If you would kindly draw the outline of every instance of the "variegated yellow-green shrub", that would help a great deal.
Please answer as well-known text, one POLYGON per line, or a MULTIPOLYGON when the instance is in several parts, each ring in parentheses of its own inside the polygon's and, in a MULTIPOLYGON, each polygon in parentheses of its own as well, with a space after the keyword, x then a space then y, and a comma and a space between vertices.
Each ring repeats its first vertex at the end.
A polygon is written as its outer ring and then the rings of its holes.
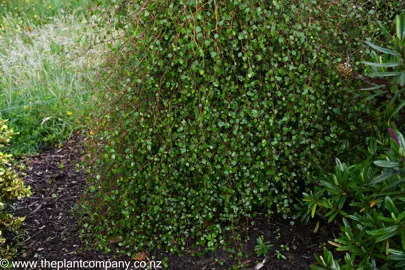
MULTIPOLYGON (((12 155, 4 153, 0 151, 0 257, 5 258, 10 257, 9 246, 4 236, 3 237, 4 232, 15 232, 18 228, 24 219, 23 217, 14 217, 6 210, 5 204, 15 199, 21 199, 22 197, 30 195, 30 188, 25 186, 23 180, 11 166, 11 161, 12 155)), ((7 120, 0 120, 0 148, 4 148, 9 142, 14 133, 13 129, 9 129, 6 124, 7 120)))

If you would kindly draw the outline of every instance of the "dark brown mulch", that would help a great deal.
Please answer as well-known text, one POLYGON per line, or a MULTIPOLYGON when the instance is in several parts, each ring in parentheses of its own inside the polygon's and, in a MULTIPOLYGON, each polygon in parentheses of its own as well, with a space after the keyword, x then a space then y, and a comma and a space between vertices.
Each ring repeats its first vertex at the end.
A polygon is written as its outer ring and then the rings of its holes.
MULTIPOLYGON (((19 242, 21 251, 17 256, 16 260, 53 260, 82 261, 128 260, 129 258, 91 250, 84 251, 84 245, 79 238, 79 229, 75 218, 73 214, 75 205, 82 194, 84 186, 84 177, 77 164, 83 152, 83 139, 77 136, 58 149, 53 149, 31 157, 26 162, 25 183, 31 186, 33 195, 15 204, 15 216, 27 216, 22 229, 26 230, 19 242)), ((315 262, 313 254, 321 252, 321 244, 331 238, 331 232, 322 231, 315 234, 304 225, 293 226, 280 219, 274 219, 269 223, 263 218, 257 218, 254 226, 250 226, 248 235, 250 239, 238 250, 242 252, 242 258, 236 259, 230 258, 230 254, 223 251, 219 251, 199 257, 193 257, 189 251, 185 251, 183 256, 172 255, 158 251, 147 254, 148 259, 154 256, 155 260, 162 260, 167 256, 169 269, 252 269, 264 260, 261 258, 257 258, 254 250, 257 237, 262 236, 273 244, 266 262, 260 269, 310 269, 308 265, 315 262), (277 259, 277 250, 284 256, 277 259)))

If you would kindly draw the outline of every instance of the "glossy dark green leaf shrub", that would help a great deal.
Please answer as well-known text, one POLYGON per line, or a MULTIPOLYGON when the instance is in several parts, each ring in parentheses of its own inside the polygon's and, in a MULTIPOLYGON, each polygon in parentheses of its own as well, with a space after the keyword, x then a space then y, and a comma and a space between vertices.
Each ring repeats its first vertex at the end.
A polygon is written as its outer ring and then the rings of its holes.
MULTIPOLYGON (((304 195, 304 200, 308 205, 307 215, 313 217, 315 214, 331 221, 336 220, 343 220, 341 234, 335 241, 330 243, 335 246, 337 251, 344 251, 348 253, 345 258, 344 269, 359 269, 363 267, 370 269, 374 265, 381 269, 405 268, 405 262, 405 139, 400 132, 389 129, 391 137, 390 150, 378 157, 374 156, 379 151, 374 143, 369 143, 370 156, 362 163, 351 166, 347 166, 339 162, 334 173, 328 175, 325 179, 320 181, 320 187, 315 188, 313 192, 304 195)), ((314 269, 329 269, 337 263, 326 251, 323 257, 316 256, 322 268, 314 266, 314 269)), ((384 146, 387 142, 379 142, 384 146)))
MULTIPOLYGON (((338 239, 328 242, 336 247, 336 251, 347 251, 344 262, 334 259, 332 253, 325 248, 323 256, 315 256, 320 266, 314 264, 313 269, 391 269, 396 268, 403 269, 405 265, 405 201, 404 197, 405 185, 405 140, 401 132, 389 127, 390 141, 384 139, 368 138, 368 151, 363 161, 350 166, 343 165, 337 158, 337 165, 334 173, 329 174, 319 181, 319 186, 315 186, 309 193, 304 193, 303 201, 306 208, 304 220, 308 221, 310 217, 320 216, 329 222, 334 221, 341 225, 341 233, 338 239)), ((380 93, 368 96, 370 100, 381 94, 391 96, 389 102, 383 103, 383 110, 389 112, 389 117, 380 120, 396 121, 400 130, 404 130, 403 120, 398 115, 404 103, 401 93, 404 85, 401 77, 405 76, 403 58, 404 53, 405 17, 403 11, 395 20, 396 35, 391 37, 386 29, 380 26, 384 33, 391 39, 392 47, 386 48, 367 42, 372 49, 383 54, 379 57, 373 52, 375 62, 364 62, 370 67, 366 72, 368 76, 393 79, 385 81, 387 85, 376 85, 373 90, 379 89, 380 93), (396 93, 391 92, 396 88, 396 93)), ((377 129, 376 138, 383 138, 377 129)))
POLYGON ((369 77, 386 79, 384 81, 380 81, 379 84, 375 83, 372 87, 365 89, 375 91, 377 92, 369 97, 374 98, 382 95, 388 100, 383 106, 387 114, 388 122, 394 116, 399 114, 401 121, 405 121, 405 112, 402 110, 405 105, 405 21, 405 13, 403 12, 395 17, 395 35, 390 35, 388 30, 387 30, 381 25, 382 32, 389 38, 389 47, 382 47, 371 42, 367 41, 367 44, 371 47, 373 62, 365 61, 364 63, 369 67, 366 69, 366 73, 369 77))
POLYGON ((178 251, 194 244, 212 249, 223 243, 223 236, 235 228, 241 218, 250 218, 258 211, 278 212, 289 218, 294 218, 293 206, 303 190, 310 184, 309 178, 321 168, 328 168, 335 157, 369 132, 372 115, 367 106, 359 104, 364 92, 358 91, 363 82, 352 79, 350 71, 358 72, 366 37, 378 32, 376 20, 372 7, 362 8, 353 1, 291 1, 99 1, 98 22, 111 28, 111 33, 122 38, 112 44, 102 84, 105 90, 100 98, 101 113, 93 119, 97 123, 90 145, 92 150, 89 186, 83 206, 89 216, 82 221, 88 232, 95 233, 102 247, 117 243, 119 250, 131 251, 160 247, 173 251, 178 251), (108 23, 100 19, 106 13, 108 23))

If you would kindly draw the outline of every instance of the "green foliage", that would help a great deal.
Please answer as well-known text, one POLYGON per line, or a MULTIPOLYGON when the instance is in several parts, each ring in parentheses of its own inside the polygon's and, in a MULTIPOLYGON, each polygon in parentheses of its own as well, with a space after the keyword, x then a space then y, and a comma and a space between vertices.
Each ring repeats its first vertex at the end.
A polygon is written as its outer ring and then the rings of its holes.
POLYGON ((175 252, 186 248, 191 239, 199 246, 215 248, 223 242, 225 234, 232 230, 242 217, 253 217, 256 211, 278 212, 288 218, 294 217, 293 207, 302 191, 313 184, 308 180, 322 168, 328 168, 332 157, 349 150, 351 145, 370 132, 371 125, 364 120, 373 119, 372 108, 359 103, 365 93, 357 91, 363 84, 350 78, 351 72, 359 72, 365 37, 377 34, 375 10, 365 5, 361 7, 353 1, 322 1, 318 3, 311 1, 270 1, 121 1, 98 1, 97 20, 103 26, 107 21, 124 36, 115 46, 111 45, 111 55, 106 64, 103 83, 104 95, 100 96, 100 112, 93 120, 96 124, 91 142, 89 187, 83 206, 88 216, 82 221, 86 231, 97 235, 99 246, 107 250, 117 243, 117 250, 123 252, 160 247, 175 252))
POLYGON ((257 244, 255 247, 255 251, 258 257, 265 256, 267 256, 271 247, 273 246, 269 241, 265 242, 263 236, 261 236, 257 238, 257 244))
MULTIPOLYGON (((405 256, 401 256, 405 251, 405 201, 403 196, 405 189, 405 140, 402 134, 389 129, 392 137, 390 151, 379 156, 379 160, 374 160, 378 151, 374 146, 369 147, 369 157, 362 163, 351 166, 347 166, 339 162, 334 173, 330 174, 320 181, 320 186, 315 188, 310 194, 305 193, 303 199, 307 204, 306 217, 316 215, 326 219, 330 222, 343 219, 342 230, 339 238, 330 243, 337 247, 336 251, 346 251, 351 253, 352 263, 356 264, 358 268, 375 263, 382 269, 401 268, 405 266, 405 256)), ((387 145, 383 141, 380 145, 387 145)))
MULTIPOLYGON (((14 217, 5 209, 5 204, 15 199, 21 199, 22 197, 30 195, 30 189, 24 186, 23 180, 18 175, 15 170, 11 166, 11 155, 0 152, 0 256, 3 258, 9 258, 9 247, 3 235, 4 232, 15 232, 18 228, 24 218, 20 217, 14 217)), ((14 131, 6 126, 6 120, 0 120, 0 149, 10 142, 11 137, 15 134, 14 131)))
MULTIPOLYGON (((401 132, 388 128, 392 141, 369 138, 367 157, 361 162, 348 167, 337 159, 337 165, 334 172, 324 177, 310 193, 304 193, 303 201, 307 209, 303 217, 307 222, 310 217, 320 216, 329 222, 342 220, 340 237, 329 243, 335 246, 337 251, 347 251, 342 269, 388 269, 405 267, 405 210, 405 201, 403 196, 405 188, 405 140, 401 132)), ((373 52, 375 62, 365 62, 370 68, 366 71, 370 77, 393 78, 384 85, 377 85, 371 90, 382 89, 379 93, 372 95, 370 99, 382 94, 388 95, 389 101, 382 106, 389 114, 389 121, 398 114, 405 103, 403 99, 403 93, 405 82, 402 78, 405 74, 405 66, 402 59, 405 54, 405 14, 396 15, 396 36, 391 37, 388 32, 381 26, 384 33, 392 39, 390 48, 384 48, 367 41, 368 46, 384 54, 379 57, 373 52), (393 94, 392 89, 397 89, 393 94)), ((340 269, 339 260, 334 260, 331 253, 326 248, 323 256, 316 256, 317 261, 323 267, 313 266, 313 269, 340 269)))
MULTIPOLYGON (((345 262, 345 265, 341 267, 339 263, 339 260, 336 260, 331 252, 326 248, 324 248, 324 252, 323 256, 321 255, 316 255, 315 253, 315 257, 317 261, 320 266, 316 265, 311 265, 311 269, 316 270, 337 270, 344 269, 351 270, 355 269, 353 266, 354 258, 348 253, 346 253, 344 258, 345 262)), ((377 269, 372 267, 375 264, 372 264, 370 268, 371 269, 377 269)), ((369 268, 364 268, 367 269, 369 268)))
POLYGON ((400 111, 405 105, 405 101, 404 97, 405 93, 405 64, 404 60, 405 56, 405 13, 401 13, 395 17, 396 35, 391 36, 387 30, 380 24, 382 31, 390 40, 390 44, 389 48, 381 47, 370 42, 366 42, 373 50, 371 55, 374 62, 363 62, 370 67, 366 71, 366 73, 369 77, 376 78, 387 78, 386 85, 375 85, 367 90, 378 90, 375 94, 371 96, 373 99, 384 94, 389 103, 384 105, 388 115, 388 122, 395 115, 401 112, 402 120, 405 120, 405 114, 400 111), (377 52, 383 54, 378 56, 377 52))
POLYGON ((277 260, 284 260, 288 259, 286 257, 281 251, 277 250, 276 251, 275 256, 277 260))

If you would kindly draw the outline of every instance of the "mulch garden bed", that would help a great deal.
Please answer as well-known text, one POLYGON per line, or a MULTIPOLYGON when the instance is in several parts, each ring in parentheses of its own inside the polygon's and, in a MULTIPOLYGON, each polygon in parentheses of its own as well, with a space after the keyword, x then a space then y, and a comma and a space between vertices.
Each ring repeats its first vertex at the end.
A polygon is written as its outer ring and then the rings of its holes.
MULTIPOLYGON (((105 253, 95 250, 85 250, 84 246, 79 237, 79 227, 74 213, 74 209, 83 192, 85 184, 84 175, 77 165, 83 153, 83 138, 76 136, 59 148, 48 150, 40 154, 29 157, 24 162, 26 166, 25 173, 25 184, 31 186, 32 196, 24 199, 14 204, 14 216, 26 216, 23 228, 24 233, 19 240, 19 253, 16 260, 38 260, 59 261, 63 260, 72 261, 81 261, 131 260, 130 258, 112 253, 105 253)), ((333 237, 333 231, 321 230, 315 234, 307 227, 303 225, 292 226, 286 221, 276 218, 269 222, 263 218, 256 218, 254 227, 250 227, 248 233, 250 240, 242 246, 243 257, 236 260, 229 257, 227 253, 221 250, 198 257, 192 255, 187 249, 182 256, 173 255, 160 251, 155 251, 148 254, 143 258, 157 258, 154 260, 164 260, 167 256, 169 269, 257 269, 310 269, 309 265, 315 262, 313 254, 322 252, 322 245, 333 237), (262 266, 263 258, 257 258, 255 253, 256 239, 262 235, 266 241, 270 240, 273 246, 270 250, 270 254, 262 266), (277 249, 282 255, 277 258, 277 249)))

